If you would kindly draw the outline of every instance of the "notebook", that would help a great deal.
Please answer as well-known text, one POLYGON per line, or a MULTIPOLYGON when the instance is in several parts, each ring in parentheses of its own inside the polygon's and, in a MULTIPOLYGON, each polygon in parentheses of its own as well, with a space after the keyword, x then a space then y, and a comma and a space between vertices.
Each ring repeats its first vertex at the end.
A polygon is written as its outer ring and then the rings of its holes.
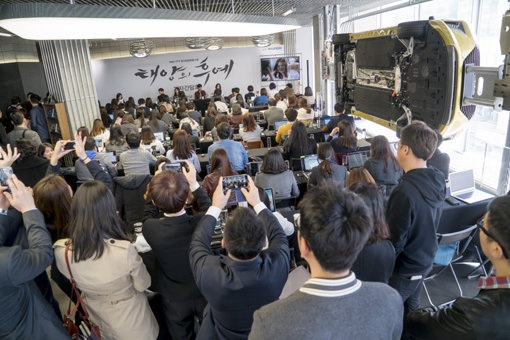
POLYGON ((481 191, 475 188, 475 184, 473 170, 468 170, 452 173, 449 175, 450 191, 452 196, 464 202, 469 204, 474 203, 495 197, 494 195, 481 191))

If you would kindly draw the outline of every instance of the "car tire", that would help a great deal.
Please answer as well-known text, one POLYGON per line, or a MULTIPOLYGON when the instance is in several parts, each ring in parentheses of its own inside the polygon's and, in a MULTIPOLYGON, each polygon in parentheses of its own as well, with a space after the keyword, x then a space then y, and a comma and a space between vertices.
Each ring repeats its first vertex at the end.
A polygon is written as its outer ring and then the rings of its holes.
POLYGON ((426 32, 426 29, 428 25, 428 19, 423 21, 418 21, 406 22, 398 24, 397 30, 397 34, 399 38, 403 39, 407 39, 413 37, 416 39, 420 39, 424 37, 426 32))
POLYGON ((334 34, 332 38, 332 40, 333 44, 338 45, 340 45, 350 43, 350 34, 348 33, 345 33, 341 34, 334 34))

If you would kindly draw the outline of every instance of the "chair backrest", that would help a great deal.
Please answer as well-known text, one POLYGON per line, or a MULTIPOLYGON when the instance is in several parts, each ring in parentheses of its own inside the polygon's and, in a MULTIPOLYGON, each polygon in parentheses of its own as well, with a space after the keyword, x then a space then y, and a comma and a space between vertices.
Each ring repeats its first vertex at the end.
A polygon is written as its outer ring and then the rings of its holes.
POLYGON ((344 153, 335 153, 335 157, 337 164, 341 165, 348 166, 348 159, 349 158, 345 157, 345 163, 344 160, 344 156, 347 156, 348 153, 346 152, 342 152, 344 153))
POLYGON ((295 207, 296 205, 296 203, 297 197, 296 197, 290 196, 292 197, 286 198, 275 199, 275 205, 276 209, 279 209, 291 207, 295 207))
POLYGON ((290 161, 290 166, 291 170, 295 171, 299 171, 302 170, 302 162, 301 158, 291 158, 290 161))
POLYGON ((454 243, 463 240, 467 238, 476 232, 478 226, 474 225, 468 227, 464 229, 453 233, 443 234, 437 234, 438 240, 438 244, 440 245, 454 243))
POLYGON ((248 149, 250 149, 263 148, 264 146, 263 142, 260 140, 256 141, 250 141, 246 142, 246 145, 248 149))

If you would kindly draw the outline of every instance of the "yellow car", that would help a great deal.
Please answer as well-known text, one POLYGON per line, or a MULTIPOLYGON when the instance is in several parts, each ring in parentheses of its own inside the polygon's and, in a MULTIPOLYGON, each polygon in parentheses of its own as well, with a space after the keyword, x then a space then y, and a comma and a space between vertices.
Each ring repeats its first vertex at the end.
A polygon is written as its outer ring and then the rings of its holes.
POLYGON ((432 127, 437 129, 446 137, 450 137, 461 131, 475 111, 475 105, 462 105, 465 65, 479 65, 479 51, 468 25, 464 21, 441 20, 426 20, 400 23, 399 26, 359 33, 333 35, 333 41, 337 84, 336 88, 337 102, 344 103, 347 108, 351 107, 351 113, 398 131, 412 120, 422 120, 432 127))

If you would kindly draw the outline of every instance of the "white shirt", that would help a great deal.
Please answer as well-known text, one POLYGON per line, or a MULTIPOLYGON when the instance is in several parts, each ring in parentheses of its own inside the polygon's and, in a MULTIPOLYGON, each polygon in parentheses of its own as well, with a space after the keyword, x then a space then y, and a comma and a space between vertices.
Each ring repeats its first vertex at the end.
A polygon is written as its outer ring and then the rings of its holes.
POLYGON ((312 109, 309 114, 304 108, 300 108, 299 110, 298 108, 298 113, 297 120, 310 120, 314 118, 314 112, 312 109))
POLYGON ((218 112, 222 112, 227 113, 228 111, 228 107, 226 103, 219 101, 214 102, 214 103, 216 106, 218 112))
POLYGON ((281 108, 284 112, 286 111, 288 107, 286 103, 282 100, 280 100, 279 102, 278 100, 276 107, 281 108))
POLYGON ((164 149, 162 142, 156 139, 149 144, 144 144, 142 147, 151 153, 152 153, 152 147, 155 146, 155 149, 162 155, 166 154, 165 153, 165 147, 164 149))
POLYGON ((245 132, 243 127, 239 129, 239 134, 242 138, 244 142, 257 141, 261 140, 261 130, 260 126, 256 125, 256 127, 254 131, 245 132))

